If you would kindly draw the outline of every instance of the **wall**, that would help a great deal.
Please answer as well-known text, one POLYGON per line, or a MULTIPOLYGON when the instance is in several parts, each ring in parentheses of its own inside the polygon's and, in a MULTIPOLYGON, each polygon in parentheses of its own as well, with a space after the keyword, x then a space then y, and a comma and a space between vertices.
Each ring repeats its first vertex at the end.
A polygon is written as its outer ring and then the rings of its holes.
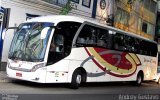
MULTIPOLYGON (((31 2, 26 2, 19 0, 2 0, 1 3, 2 1, 2 6, 5 8, 9 8, 11 9, 10 12, 9 27, 13 27, 17 26, 21 23, 25 21, 26 21, 26 13, 38 15, 45 15, 58 14, 60 10, 60 7, 54 7, 56 8, 55 10, 53 6, 49 5, 50 6, 44 5, 46 4, 42 2, 37 3, 35 2, 29 3, 31 2)), ((14 34, 13 35, 14 31, 12 30, 8 30, 6 35, 5 37, 3 49, 2 56, 2 62, 7 62, 9 48, 14 34)))
POLYGON ((147 2, 144 0, 131 0, 133 1, 132 3, 128 3, 128 0, 116 0, 116 4, 115 2, 117 8, 115 12, 115 19, 114 26, 123 30, 131 32, 142 36, 147 38, 151 40, 154 40, 155 34, 156 16, 156 10, 157 12, 156 6, 157 2, 154 0, 150 0, 150 2, 148 2, 149 0, 147 2), (127 16, 128 20, 124 17, 124 15, 127 16), (119 12, 119 13, 117 12, 118 10, 119 12), (120 10, 121 8, 121 12, 120 10), (146 28, 145 26, 146 24, 146 28))

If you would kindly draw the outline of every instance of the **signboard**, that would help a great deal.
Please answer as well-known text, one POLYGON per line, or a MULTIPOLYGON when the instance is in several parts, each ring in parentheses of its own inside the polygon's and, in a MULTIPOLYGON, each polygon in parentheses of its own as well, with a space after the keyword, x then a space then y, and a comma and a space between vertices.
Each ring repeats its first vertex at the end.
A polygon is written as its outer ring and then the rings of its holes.
POLYGON ((97 5, 97 12, 96 10, 97 19, 101 20, 99 21, 106 24, 107 19, 113 14, 113 0, 98 0, 97 5))
POLYGON ((3 43, 2 36, 2 32, 4 27, 3 26, 3 22, 5 10, 3 7, 0 7, 0 60, 2 56, 2 53, 3 43))

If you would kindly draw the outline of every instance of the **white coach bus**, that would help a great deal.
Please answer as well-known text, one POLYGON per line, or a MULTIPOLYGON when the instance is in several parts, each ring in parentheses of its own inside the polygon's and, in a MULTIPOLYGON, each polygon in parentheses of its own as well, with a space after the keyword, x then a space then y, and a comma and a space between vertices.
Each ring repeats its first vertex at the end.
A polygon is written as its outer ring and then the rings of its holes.
POLYGON ((7 73, 10 78, 23 80, 40 83, 70 83, 72 88, 78 88, 81 83, 90 82, 132 81, 137 85, 141 85, 142 82, 146 80, 153 80, 157 72, 157 44, 152 41, 131 33, 127 32, 95 22, 73 16, 65 16, 55 15, 53 16, 47 16, 35 18, 20 24, 16 31, 11 44, 8 58, 7 69, 7 73))

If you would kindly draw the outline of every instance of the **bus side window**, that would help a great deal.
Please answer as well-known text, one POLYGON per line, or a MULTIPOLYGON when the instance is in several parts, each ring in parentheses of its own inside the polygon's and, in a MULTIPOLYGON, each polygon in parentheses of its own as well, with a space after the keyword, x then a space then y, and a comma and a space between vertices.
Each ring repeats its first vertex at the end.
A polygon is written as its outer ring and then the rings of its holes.
POLYGON ((115 50, 126 51, 125 42, 125 38, 123 34, 117 33, 116 34, 114 38, 114 48, 115 50))
POLYGON ((78 48, 80 45, 80 47, 83 46, 96 46, 97 42, 96 44, 97 39, 97 35, 96 28, 92 26, 86 25, 82 28, 82 29, 78 37, 76 43, 78 48))
POLYGON ((107 41, 108 43, 107 39, 108 41, 108 30, 100 29, 97 30, 98 38, 97 45, 100 47, 107 48, 108 46, 106 45, 108 45, 107 41))
POLYGON ((58 23, 57 27, 59 27, 55 30, 59 31, 59 34, 60 32, 63 36, 64 40, 64 49, 63 47, 64 53, 64 57, 69 55, 71 52, 73 39, 77 31, 81 24, 81 23, 67 21, 66 22, 62 22, 58 23))
POLYGON ((136 53, 137 51, 138 46, 136 44, 136 39, 133 37, 127 35, 126 37, 125 35, 125 43, 126 51, 133 52, 131 53, 136 53))
POLYGON ((77 42, 77 43, 84 44, 85 44, 85 39, 80 37, 78 37, 77 42))
POLYGON ((77 47, 84 46, 93 47, 91 46, 95 47, 104 48, 111 49, 113 44, 112 39, 113 38, 112 34, 109 34, 109 31, 106 29, 102 28, 89 25, 85 25, 82 29, 77 39, 76 44, 77 42, 77 47))
POLYGON ((64 43, 64 39, 63 35, 61 35, 57 34, 55 37, 56 50, 56 52, 63 52, 64 43))
POLYGON ((52 64, 62 59, 70 54, 72 47, 72 42, 75 35, 77 31, 81 24, 81 23, 66 21, 67 22, 62 22, 58 23, 56 27, 52 38, 52 42, 55 44, 52 45, 51 43, 50 48, 51 48, 51 44, 54 49, 49 51, 48 58, 48 65, 51 64, 52 64))

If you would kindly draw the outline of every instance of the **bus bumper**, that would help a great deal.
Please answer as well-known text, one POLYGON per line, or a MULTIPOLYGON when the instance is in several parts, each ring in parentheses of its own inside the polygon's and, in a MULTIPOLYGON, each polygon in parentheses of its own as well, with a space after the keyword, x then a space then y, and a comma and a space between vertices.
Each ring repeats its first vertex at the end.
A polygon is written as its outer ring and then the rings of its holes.
POLYGON ((31 82, 42 83, 46 83, 45 76, 46 78, 46 71, 37 70, 36 72, 26 72, 14 70, 7 67, 6 71, 7 69, 7 76, 10 78, 21 80, 30 81, 31 82))

